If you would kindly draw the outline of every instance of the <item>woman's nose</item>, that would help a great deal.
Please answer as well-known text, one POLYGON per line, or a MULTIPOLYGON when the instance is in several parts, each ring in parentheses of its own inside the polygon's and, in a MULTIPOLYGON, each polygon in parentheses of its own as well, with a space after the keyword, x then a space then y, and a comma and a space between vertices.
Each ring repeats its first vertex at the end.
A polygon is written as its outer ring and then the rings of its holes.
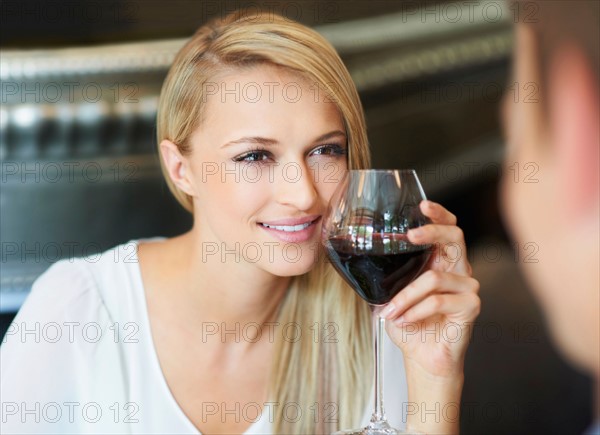
POLYGON ((279 173, 275 178, 275 184, 274 189, 276 193, 278 202, 283 205, 287 205, 298 209, 308 211, 313 207, 317 200, 318 195, 312 174, 309 167, 303 163, 295 162, 288 162, 281 165, 276 169, 279 173))

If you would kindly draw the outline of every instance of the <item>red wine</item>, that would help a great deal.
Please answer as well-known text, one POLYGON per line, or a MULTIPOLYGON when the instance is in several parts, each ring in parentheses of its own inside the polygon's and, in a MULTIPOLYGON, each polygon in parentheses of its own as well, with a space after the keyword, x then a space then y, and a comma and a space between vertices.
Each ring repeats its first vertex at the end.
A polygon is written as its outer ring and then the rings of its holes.
POLYGON ((432 245, 413 245, 409 243, 404 235, 392 234, 387 234, 383 237, 379 234, 374 234, 371 240, 372 246, 367 249, 358 246, 349 236, 333 237, 327 240, 325 244, 330 260, 335 268, 358 294, 369 303, 375 305, 386 304, 401 290, 419 275, 430 258, 432 251, 432 245))

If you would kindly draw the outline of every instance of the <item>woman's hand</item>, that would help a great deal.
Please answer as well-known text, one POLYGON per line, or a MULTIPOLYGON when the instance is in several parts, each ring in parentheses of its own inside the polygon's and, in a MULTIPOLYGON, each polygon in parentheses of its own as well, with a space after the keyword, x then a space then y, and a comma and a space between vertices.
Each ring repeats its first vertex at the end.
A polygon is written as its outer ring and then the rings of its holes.
POLYGON ((413 364, 422 371, 434 377, 450 377, 462 375, 464 357, 471 333, 471 324, 480 312, 480 300, 478 296, 479 282, 471 277, 472 270, 466 255, 466 248, 462 231, 456 224, 456 217, 439 204, 429 201, 422 201, 420 205, 421 210, 433 223, 408 232, 409 241, 416 244, 434 244, 434 251, 428 265, 428 270, 397 294, 382 311, 387 320, 387 331, 392 339, 402 350, 407 364, 413 364))
MULTIPOLYGON (((467 258, 465 242, 462 231, 456 224, 456 217, 439 204, 429 201, 421 201, 420 210, 431 219, 432 224, 408 231, 409 241, 416 244, 434 244, 434 250, 426 271, 396 295, 380 314, 386 318, 386 328, 392 340, 403 352, 409 389, 409 401, 417 404, 428 403, 428 409, 433 406, 431 402, 453 403, 458 410, 462 388, 464 358, 471 334, 472 323, 480 311, 479 282, 471 277, 472 270, 467 258)), ((412 427, 430 432, 457 432, 458 415, 455 420, 431 426, 422 419, 412 419, 412 427)))

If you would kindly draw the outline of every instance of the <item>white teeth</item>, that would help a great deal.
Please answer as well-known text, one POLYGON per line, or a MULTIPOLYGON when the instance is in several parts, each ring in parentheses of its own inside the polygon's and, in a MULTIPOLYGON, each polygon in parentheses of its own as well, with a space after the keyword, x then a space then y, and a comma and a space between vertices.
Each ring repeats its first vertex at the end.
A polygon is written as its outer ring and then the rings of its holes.
POLYGON ((307 223, 299 225, 291 226, 282 226, 270 225, 263 223, 262 225, 268 228, 272 228, 277 230, 289 232, 300 231, 308 227, 311 223, 307 223))

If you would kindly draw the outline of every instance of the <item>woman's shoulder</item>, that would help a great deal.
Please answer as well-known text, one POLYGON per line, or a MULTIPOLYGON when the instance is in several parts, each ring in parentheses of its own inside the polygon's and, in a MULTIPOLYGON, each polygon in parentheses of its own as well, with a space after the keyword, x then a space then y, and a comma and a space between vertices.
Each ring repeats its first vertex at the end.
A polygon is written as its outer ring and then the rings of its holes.
POLYGON ((50 265, 33 283, 28 295, 16 318, 22 317, 26 312, 28 316, 41 317, 43 313, 52 314, 66 310, 85 300, 96 297, 94 281, 85 264, 85 260, 81 258, 70 258, 60 260, 50 265))
POLYGON ((87 311, 91 314, 97 312, 99 305, 112 312, 111 308, 120 306, 133 298, 128 298, 126 294, 140 285, 137 246, 140 241, 163 239, 162 237, 147 239, 133 239, 99 253, 72 258, 63 259, 54 263, 34 281, 30 292, 19 313, 37 314, 39 312, 49 312, 55 315, 59 312, 68 313, 77 312, 81 314, 87 311))
MULTIPOLYGON (((37 404, 58 403, 93 403, 102 409, 102 414, 110 416, 115 403, 127 404, 131 379, 139 379, 140 373, 147 375, 150 366, 143 364, 148 358, 151 341, 145 319, 143 294, 136 286, 135 270, 137 266, 135 250, 138 240, 132 240, 93 256, 64 259, 54 263, 34 281, 31 291, 9 328, 0 347, 0 392, 4 400, 32 408, 37 404)), ((38 424, 32 420, 23 425, 16 414, 7 424, 8 431, 37 432, 50 429, 47 421, 38 424)), ((78 420, 65 426, 72 433, 82 433, 90 428, 89 421, 78 420)), ((100 430, 108 420, 104 419, 93 428, 100 430)), ((120 425, 115 424, 111 429, 125 432, 120 425)), ((53 425, 52 433, 63 426, 53 425)))
MULTIPOLYGON (((70 367, 82 358, 92 357, 100 346, 105 346, 113 339, 131 331, 128 327, 138 330, 145 324, 144 297, 136 270, 137 266, 134 248, 139 240, 131 240, 94 256, 80 257, 58 260, 35 280, 28 296, 13 320, 0 346, 3 367, 2 380, 12 371, 4 370, 10 366, 15 373, 22 373, 23 358, 28 359, 34 357, 31 362, 42 360, 52 361, 57 371, 59 366, 70 367)), ((119 340, 113 348, 121 345, 123 341, 119 340)))

